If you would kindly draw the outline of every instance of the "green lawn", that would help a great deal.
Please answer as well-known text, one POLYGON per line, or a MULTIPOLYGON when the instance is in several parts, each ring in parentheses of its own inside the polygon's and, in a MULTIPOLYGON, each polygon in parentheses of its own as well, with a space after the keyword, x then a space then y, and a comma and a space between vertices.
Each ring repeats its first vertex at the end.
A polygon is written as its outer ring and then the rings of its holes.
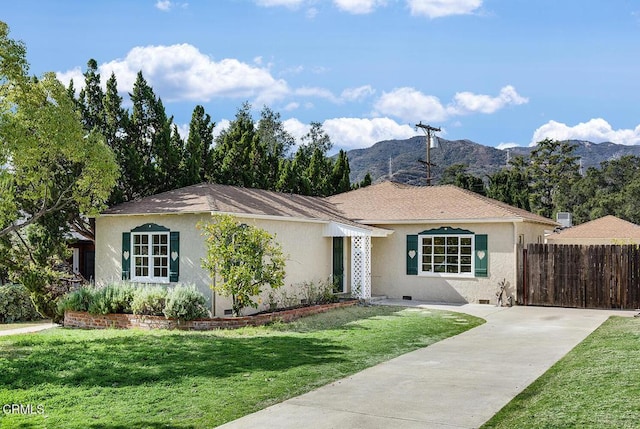
POLYGON ((0 428, 93 428, 97 429, 166 428, 210 428, 325 384, 412 350, 423 347, 483 323, 482 319, 460 315, 467 323, 444 317, 445 312, 375 306, 346 308, 302 319, 291 324, 277 324, 266 327, 200 333, 169 331, 90 331, 59 329, 28 335, 0 337, 0 404, 31 404, 34 414, 26 415, 0 413, 0 428))
POLYGON ((515 398, 488 422, 482 428, 640 428, 640 318, 612 317, 542 376, 515 398))

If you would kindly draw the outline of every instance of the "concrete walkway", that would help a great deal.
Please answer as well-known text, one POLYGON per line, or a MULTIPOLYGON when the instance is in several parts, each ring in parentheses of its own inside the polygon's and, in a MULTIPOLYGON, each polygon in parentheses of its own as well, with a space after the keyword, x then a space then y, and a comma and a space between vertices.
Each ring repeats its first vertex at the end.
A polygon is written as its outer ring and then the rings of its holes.
POLYGON ((478 428, 520 392, 604 322, 610 315, 633 316, 638 312, 628 312, 531 307, 498 308, 493 306, 468 304, 460 306, 428 305, 413 301, 396 301, 386 300, 383 304, 410 306, 466 313, 484 318, 487 322, 480 326, 422 349, 404 355, 318 389, 221 426, 225 429, 275 428, 282 429, 295 428, 316 429, 335 428, 359 429, 478 428))
POLYGON ((57 327, 60 325, 52 323, 45 323, 34 326, 31 326, 6 330, 0 330, 0 336, 4 336, 20 334, 36 332, 57 327))

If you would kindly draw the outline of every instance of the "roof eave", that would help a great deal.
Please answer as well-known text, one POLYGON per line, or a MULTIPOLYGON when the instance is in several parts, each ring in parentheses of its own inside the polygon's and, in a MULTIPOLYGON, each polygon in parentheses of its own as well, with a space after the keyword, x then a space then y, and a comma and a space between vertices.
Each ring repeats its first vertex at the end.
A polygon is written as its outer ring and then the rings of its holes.
POLYGON ((552 226, 558 226, 557 222, 551 221, 546 222, 541 220, 528 219, 517 217, 512 218, 465 218, 459 219, 453 218, 431 219, 355 219, 356 222, 368 225, 380 225, 403 224, 438 224, 447 223, 451 224, 476 223, 522 223, 526 222, 552 226))

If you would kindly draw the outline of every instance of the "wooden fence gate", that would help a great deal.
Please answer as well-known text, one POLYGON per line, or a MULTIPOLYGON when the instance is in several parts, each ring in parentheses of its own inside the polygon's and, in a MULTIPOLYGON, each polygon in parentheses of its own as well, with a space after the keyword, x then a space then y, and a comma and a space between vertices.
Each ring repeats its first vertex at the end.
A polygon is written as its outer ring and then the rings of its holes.
POLYGON ((640 308, 640 247, 635 245, 594 245, 590 246, 543 244, 530 244, 519 249, 517 289, 517 302, 521 305, 555 306, 579 308, 624 309, 634 310, 640 308))

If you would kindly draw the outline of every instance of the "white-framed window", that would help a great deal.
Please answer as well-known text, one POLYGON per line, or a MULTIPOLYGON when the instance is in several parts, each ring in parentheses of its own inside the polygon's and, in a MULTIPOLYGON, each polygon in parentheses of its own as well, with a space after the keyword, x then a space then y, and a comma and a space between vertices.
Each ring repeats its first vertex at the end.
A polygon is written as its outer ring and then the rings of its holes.
POLYGON ((426 234, 424 235, 418 235, 418 271, 419 275, 443 276, 460 277, 473 277, 475 269, 474 256, 474 234, 453 235, 447 234, 442 235, 432 234, 426 234))
POLYGON ((169 232, 131 232, 132 247, 132 274, 131 279, 135 281, 152 282, 169 282, 169 232))
POLYGON ((152 223, 147 223, 122 233, 122 279, 150 283, 179 282, 180 260, 180 231, 173 231, 163 226, 152 223))

